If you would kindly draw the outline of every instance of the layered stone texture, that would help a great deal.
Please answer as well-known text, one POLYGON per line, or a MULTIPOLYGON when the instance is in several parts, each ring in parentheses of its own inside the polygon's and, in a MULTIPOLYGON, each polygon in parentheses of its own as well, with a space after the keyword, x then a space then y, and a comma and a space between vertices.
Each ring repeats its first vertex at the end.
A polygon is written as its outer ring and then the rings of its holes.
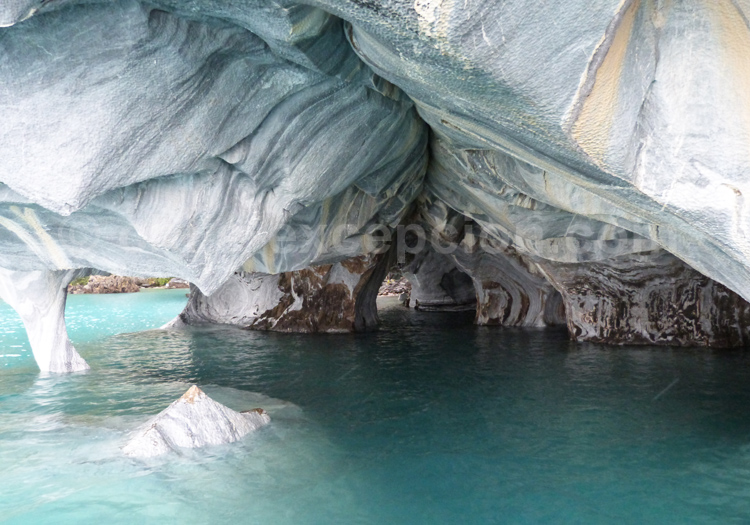
POLYGON ((90 267, 117 275, 181 277, 211 295, 241 267, 273 273, 302 269, 314 264, 329 264, 374 251, 362 239, 375 224, 397 224, 420 189, 427 162, 427 132, 410 99, 363 64, 346 42, 341 19, 314 8, 227 7, 217 3, 163 3, 162 9, 130 0, 111 2, 58 1, 50 3, 11 2, 0 9, 0 37, 0 107, 0 245, 0 268, 19 271, 57 271, 90 267))
POLYGON ((750 341, 750 304, 726 287, 700 274, 669 253, 659 249, 659 251, 627 255, 596 263, 568 264, 539 263, 545 272, 564 297, 569 330, 572 340, 620 344, 676 345, 724 347, 747 346, 750 341))
MULTIPOLYGON (((452 209, 460 221, 473 221, 495 251, 456 236, 461 250, 448 257, 435 242, 411 275, 423 274, 422 303, 463 303, 472 287, 480 302, 478 322, 532 327, 559 321, 559 298, 541 277, 540 266, 574 312, 571 267, 592 275, 621 275, 627 260, 637 272, 652 257, 653 269, 597 289, 615 303, 628 296, 627 323, 654 339, 692 345, 688 335, 670 338, 644 314, 631 314, 653 302, 644 282, 687 312, 692 308, 649 278, 653 274, 675 275, 660 253, 664 249, 698 272, 674 277, 675 287, 720 289, 701 274, 750 300, 750 246, 746 236, 750 125, 749 80, 744 72, 750 55, 747 5, 735 1, 573 0, 555 5, 528 0, 489 0, 482 2, 312 0, 308 3, 213 0, 155 0, 147 4, 131 0, 8 0, 0 10, 0 269, 48 273, 89 267, 120 275, 181 277, 211 298, 225 286, 241 289, 237 274, 261 291, 250 312, 297 305, 295 286, 273 275, 304 271, 309 304, 324 304, 328 278, 310 269, 328 265, 334 274, 340 262, 380 251, 369 234, 389 231, 403 221, 419 197, 452 209)), ((735 320, 737 308, 719 292, 706 292, 700 305, 735 320)), ((304 309, 310 320, 288 322, 305 330, 337 323, 319 318, 315 308, 304 309)), ((441 211, 430 226, 434 238, 454 237, 441 211)), ((238 309, 215 317, 249 319, 257 314, 238 309)), ((715 341, 744 339, 719 335, 724 329, 708 320, 715 341)), ((269 313, 270 325, 283 327, 282 317, 269 313)), ((695 342, 706 338, 694 329, 695 342)))
MULTIPOLYGON (((750 55, 746 5, 728 0, 672 2, 637 0, 572 1, 553 5, 526 0, 466 3, 394 1, 377 10, 360 3, 329 0, 323 4, 353 23, 349 41, 360 56, 379 74, 401 87, 417 104, 421 116, 454 155, 494 172, 490 185, 496 191, 507 185, 543 203, 574 214, 625 228, 669 250, 697 270, 750 299, 750 269, 745 226, 750 218, 743 199, 750 189, 745 173, 750 169, 750 156, 746 155, 750 126, 744 65, 750 55)), ((473 198, 472 186, 452 179, 452 188, 464 201, 473 198)))
POLYGON ((197 386, 192 386, 185 394, 134 432, 123 450, 125 455, 138 458, 148 458, 187 448, 198 448, 206 446, 233 443, 250 433, 270 423, 270 418, 266 412, 259 408, 238 412, 218 403, 209 397, 197 386))
POLYGON ((409 100, 396 88, 374 77, 348 47, 333 49, 326 35, 340 27, 328 14, 309 37, 322 39, 314 56, 326 62, 325 68, 295 62, 272 51, 264 40, 239 25, 215 18, 185 18, 129 0, 56 8, 2 31, 0 46, 1 105, 0 162, 1 268, 26 270, 94 267, 117 275, 178 276, 198 285, 206 294, 214 291, 237 269, 261 251, 271 255, 275 243, 283 247, 283 255, 265 258, 266 270, 276 273, 309 265, 345 242, 352 244, 339 259, 364 253, 358 240, 369 222, 396 222, 420 186, 426 161, 426 130, 409 100), (308 226, 294 246, 276 236, 289 223, 308 226), (321 238, 334 229, 331 242, 310 247, 304 241, 321 238), (344 234, 350 216, 357 219, 344 234))
POLYGON ((327 265, 273 275, 256 273, 237 272, 214 294, 207 296, 193 286, 188 304, 182 314, 168 328, 176 328, 185 324, 215 323, 232 325, 258 330, 313 333, 317 332, 334 333, 372 330, 377 327, 378 319, 376 302, 378 291, 389 266, 390 253, 367 257, 362 256, 327 265))
POLYGON ((442 162, 433 164, 426 183, 431 192, 419 201, 420 218, 434 244, 455 246, 450 257, 474 280, 478 298, 477 323, 525 326, 542 326, 567 322, 571 338, 578 341, 606 342, 618 344, 655 344, 726 347, 748 345, 748 303, 741 297, 715 281, 701 274, 648 240, 629 231, 545 205, 508 186, 496 189, 485 181, 498 171, 498 166, 479 163, 467 151, 461 155, 449 155, 441 143, 436 143, 434 159, 442 162), (469 199, 447 186, 447 173, 466 179, 472 190, 469 199), (441 195, 454 206, 467 212, 483 228, 477 228, 436 196, 441 195))
POLYGON ((432 250, 438 252, 456 268, 469 277, 473 286, 476 306, 476 324, 485 325, 540 327, 565 323, 565 314, 562 298, 548 281, 533 259, 512 246, 493 237, 482 229, 477 223, 452 209, 430 192, 425 192, 418 201, 418 220, 420 228, 432 250))
POLYGON ((488 237, 483 237, 481 233, 477 236, 472 236, 465 239, 453 255, 457 265, 471 277, 475 288, 477 309, 475 322, 479 325, 490 325, 532 327, 539 327, 559 325, 566 323, 564 303, 561 296, 547 280, 534 261, 510 247, 504 246, 488 237))
POLYGON ((8 27, 28 18, 33 15, 41 4, 38 0, 9 0, 0 5, 0 27, 8 27))
POLYGON ((83 371, 89 369, 88 364, 77 352, 68 337, 64 316, 68 285, 72 280, 89 274, 88 270, 46 271, 20 272, 0 269, 0 298, 9 304, 20 316, 27 332, 34 357, 41 371, 49 373, 59 373, 83 371))

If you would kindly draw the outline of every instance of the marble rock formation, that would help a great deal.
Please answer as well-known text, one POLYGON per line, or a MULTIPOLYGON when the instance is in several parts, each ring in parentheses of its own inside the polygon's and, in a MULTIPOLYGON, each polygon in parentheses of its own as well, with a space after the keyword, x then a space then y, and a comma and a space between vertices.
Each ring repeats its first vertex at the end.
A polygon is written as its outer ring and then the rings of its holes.
POLYGON ((171 451, 177 451, 181 448, 197 448, 209 445, 227 444, 237 441, 247 434, 256 430, 270 423, 270 418, 264 410, 258 408, 241 412, 234 411, 214 401, 196 386, 192 386, 184 395, 132 433, 131 437, 122 450, 129 457, 147 458, 161 455, 171 451))
POLYGON ((571 338, 578 341, 604 342, 618 344, 661 344, 695 346, 745 346, 750 342, 745 335, 748 328, 746 313, 750 306, 743 298, 719 283, 699 273, 652 241, 625 228, 565 211, 530 197, 539 193, 521 183, 498 185, 495 174, 511 175, 520 163, 504 158, 510 165, 503 166, 496 155, 493 165, 470 152, 454 155, 441 141, 433 143, 433 164, 427 179, 427 191, 420 201, 420 218, 435 242, 460 241, 452 256, 460 267, 474 277, 479 301, 477 321, 510 318, 498 324, 538 325, 559 323, 565 315, 571 338), (473 236, 460 237, 455 233, 467 228, 453 209, 459 209, 479 225, 479 241, 473 236), (507 307, 515 303, 532 316, 519 321, 507 307), (458 178, 464 180, 471 193, 463 194, 450 182, 458 178), (487 314, 493 309, 503 316, 487 314), (527 193, 516 190, 515 186, 522 187, 527 193), (493 276, 483 283, 489 272, 493 276))
MULTIPOLYGON (((348 37, 355 51, 376 73, 395 84, 414 100, 421 115, 448 154, 487 173, 480 182, 499 192, 506 185, 540 202, 579 216, 622 227, 670 251, 698 271, 750 299, 750 269, 746 229, 750 214, 743 197, 750 192, 748 142, 750 135, 750 106, 744 65, 750 57, 749 6, 735 1, 572 0, 553 4, 531 0, 491 0, 480 2, 453 2, 390 0, 374 9, 369 3, 322 0, 316 4, 344 18, 352 25, 348 37)), ((451 187, 465 201, 474 199, 474 183, 453 177, 451 187)))
POLYGON ((433 194, 426 192, 418 201, 419 223, 432 250, 443 253, 461 271, 470 277, 475 294, 476 308, 475 322, 479 325, 491 325, 541 327, 565 323, 565 312, 562 298, 538 267, 534 259, 505 242, 500 241, 485 232, 476 223, 450 208, 433 194))
POLYGON ((398 223, 420 189, 427 162, 427 131, 410 100, 396 87, 372 74, 346 42, 341 20, 318 9, 268 9, 259 5, 227 12, 218 5, 149 5, 130 0, 110 2, 19 2, 3 3, 0 36, 0 156, 0 267, 10 271, 57 271, 92 268, 118 275, 175 276, 195 284, 207 295, 219 289, 239 268, 276 273, 325 264, 369 253, 361 239, 372 225, 398 223))
MULTIPOLYGON (((705 277, 750 300, 750 209, 743 200, 750 192, 750 77, 744 73, 750 56, 749 6, 739 1, 579 0, 552 3, 529 0, 486 0, 481 2, 320 0, 267 2, 218 0, 6 0, 0 9, 0 266, 9 272, 65 272, 89 268, 124 276, 175 276, 194 284, 202 296, 212 297, 226 285, 242 287, 235 272, 271 275, 307 271, 311 281, 305 293, 319 293, 315 268, 377 253, 368 239, 373 230, 389 231, 406 219, 419 197, 438 201, 475 224, 503 250, 495 259, 465 245, 465 254, 446 259, 436 249, 419 263, 424 275, 435 274, 420 303, 464 302, 473 286, 480 299, 479 322, 526 325, 547 324, 547 303, 560 317, 555 286, 568 302, 576 295, 565 292, 571 268, 614 268, 649 257, 660 268, 664 250, 692 269, 695 284, 705 277), (534 265, 545 268, 546 285, 534 265)), ((26 327, 44 332, 59 330, 56 354, 69 356, 62 317, 31 314, 26 327)), ((639 287, 646 279, 619 282, 617 293, 649 300, 639 287)), ((629 317, 649 339, 667 340, 640 314, 629 317)), ((253 305, 266 308, 278 285, 298 293, 279 276, 253 305)), ((246 319, 257 310, 238 303, 221 315, 246 319)), ((23 291, 12 278, 4 284, 5 296, 20 297, 23 291)), ((731 308, 720 293, 710 293, 715 309, 731 308)), ((32 303, 58 293, 36 291, 32 303)), ((320 321, 290 323, 306 330, 320 321)), ((675 337, 673 343, 692 344, 690 338, 675 337)), ((37 278, 58 287, 56 279, 37 278)))
POLYGON ((338 263, 274 275, 254 273, 237 272, 214 294, 207 296, 194 286, 184 312, 166 328, 175 328, 185 325, 205 323, 228 324, 250 329, 283 332, 323 332, 330 333, 372 330, 377 327, 378 319, 376 302, 378 291, 388 268, 390 259, 389 253, 379 255, 347 259, 338 263))
POLYGON ((547 280, 534 261, 509 246, 504 246, 489 237, 482 236, 481 232, 464 239, 452 256, 458 267, 471 276, 476 294, 477 305, 475 322, 479 325, 491 325, 537 327, 565 324, 566 320, 564 299, 547 280))

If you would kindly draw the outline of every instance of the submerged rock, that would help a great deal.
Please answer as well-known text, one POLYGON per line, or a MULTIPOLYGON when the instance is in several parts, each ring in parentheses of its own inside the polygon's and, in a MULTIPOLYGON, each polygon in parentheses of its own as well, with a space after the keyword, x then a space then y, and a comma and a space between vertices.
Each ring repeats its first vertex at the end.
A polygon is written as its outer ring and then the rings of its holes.
POLYGON ((205 446, 231 443, 269 423, 270 418, 263 409, 259 409, 237 412, 211 399, 198 386, 192 386, 184 395, 133 433, 132 437, 122 449, 127 456, 144 458, 157 456, 181 448, 197 448, 205 446))

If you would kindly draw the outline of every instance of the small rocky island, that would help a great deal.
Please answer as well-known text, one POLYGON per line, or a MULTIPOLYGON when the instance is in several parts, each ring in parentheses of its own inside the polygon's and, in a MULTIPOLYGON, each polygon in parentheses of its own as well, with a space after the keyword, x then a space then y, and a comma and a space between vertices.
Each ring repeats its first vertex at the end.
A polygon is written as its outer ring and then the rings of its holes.
POLYGON ((153 457, 184 448, 196 448, 205 446, 231 443, 269 423, 270 418, 263 409, 257 408, 241 412, 236 412, 218 403, 206 395, 201 389, 194 385, 181 397, 160 413, 134 432, 128 442, 122 449, 127 456, 142 458, 153 457))
POLYGON ((179 278, 148 278, 128 277, 112 275, 105 276, 97 275, 93 275, 77 279, 70 283, 67 288, 67 293, 72 294, 100 294, 123 293, 137 293, 143 288, 155 289, 160 288, 170 289, 189 288, 189 283, 179 278))
MULTIPOLYGON (((287 332, 342 332, 374 330, 379 322, 375 300, 386 273, 397 266, 411 285, 410 304, 423 310, 474 310, 476 324, 535 328, 565 324, 571 340, 607 343, 720 347, 746 346, 750 335, 750 209, 743 200, 750 192, 748 65, 750 46, 747 5, 735 1, 669 2, 582 0, 550 3, 515 0, 468 2, 328 0, 263 4, 217 0, 172 1, 8 0, 0 7, 0 269, 0 294, 22 317, 41 371, 77 371, 88 367, 67 338, 64 316, 66 291, 73 280, 101 273, 142 277, 171 275, 191 284, 190 302, 171 329, 201 322, 287 332)), ((140 283, 95 278, 70 291, 134 290, 140 283)))

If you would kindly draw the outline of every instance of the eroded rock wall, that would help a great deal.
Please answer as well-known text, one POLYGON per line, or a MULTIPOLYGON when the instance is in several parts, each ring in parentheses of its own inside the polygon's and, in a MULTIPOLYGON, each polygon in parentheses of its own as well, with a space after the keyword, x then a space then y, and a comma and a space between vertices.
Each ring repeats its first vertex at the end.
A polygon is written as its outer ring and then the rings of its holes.
MULTIPOLYGON (((416 102, 420 115, 457 161, 484 166, 492 177, 483 181, 496 191, 507 185, 543 204, 629 230, 671 252, 694 268, 750 300, 750 270, 746 229, 750 216, 744 198, 750 191, 746 174, 750 168, 747 143, 750 132, 745 66, 750 54, 747 5, 729 0, 668 2, 639 0, 579 0, 552 4, 528 0, 464 3, 391 1, 374 9, 363 3, 324 0, 319 3, 352 23, 349 39, 357 53, 376 72, 400 87, 416 102)), ((452 179, 450 188, 465 201, 474 198, 473 184, 452 179)))
POLYGON ((440 253, 471 280, 474 289, 476 308, 475 324, 490 325, 540 327, 565 323, 562 299, 537 266, 534 260, 508 243, 493 237, 485 231, 475 222, 450 207, 428 190, 418 200, 418 223, 431 250, 440 253))
POLYGON ((315 56, 327 65, 299 64, 271 49, 262 38, 237 24, 218 17, 184 17, 130 0, 57 7, 3 30, 0 39, 0 80, 6 88, 0 95, 0 105, 6 108, 0 117, 0 243, 3 247, 0 268, 31 270, 91 267, 121 275, 175 275, 198 285, 206 294, 215 291, 233 272, 260 252, 270 254, 277 243, 283 252, 256 269, 275 273, 309 266, 341 244, 350 243, 327 263, 365 253, 358 240, 369 222, 396 222, 419 190, 426 163, 426 129, 409 100, 398 89, 374 77, 343 40, 340 50, 325 35, 344 33, 339 20, 326 14, 308 37, 322 39, 315 56), (298 238, 307 240, 331 237, 322 247, 287 243, 286 224, 309 227, 298 238))
POLYGON ((539 263, 549 278, 561 292, 565 302, 569 332, 573 340, 619 344, 638 344, 731 347, 747 346, 750 341, 750 303, 724 286, 700 274, 669 253, 661 250, 619 257, 594 263, 564 264, 539 263))
POLYGON ((532 194, 538 194, 534 188, 511 178, 521 172, 519 162, 502 156, 492 163, 470 151, 457 154, 440 141, 433 143, 433 161, 426 181, 428 190, 420 201, 420 219, 433 243, 454 245, 451 257, 474 280, 478 298, 477 321, 481 323, 535 326, 558 323, 565 318, 573 340, 623 344, 655 344, 728 347, 747 345, 748 303, 736 293, 698 272, 648 239, 629 230, 545 204, 513 188, 517 185, 532 194), (514 184, 498 185, 497 174, 501 174, 514 184), (450 183, 457 179, 465 181, 458 189, 450 183), (461 219, 456 209, 472 219, 461 219), (471 190, 462 195, 460 188, 471 190))
POLYGON ((501 245, 486 237, 480 245, 481 233, 463 242, 452 256, 459 267, 472 278, 476 294, 476 325, 489 325, 536 327, 553 326, 565 323, 565 309, 562 297, 546 279, 534 261, 510 247, 501 245))
POLYGON ((412 261, 403 271, 406 278, 411 284, 410 305, 418 310, 431 311, 453 311, 474 310, 476 303, 476 297, 471 277, 458 268, 451 257, 440 253, 431 245, 427 245, 424 249, 417 253, 412 261))
MULTIPOLYGON (((727 301, 714 280, 750 300, 750 247, 746 236, 750 123, 746 67, 750 54, 747 5, 732 1, 575 0, 555 3, 521 0, 468 2, 315 0, 306 3, 211 0, 115 0, 7 0, 0 10, 0 269, 27 272, 65 272, 87 267, 132 276, 173 275, 191 282, 207 297, 238 285, 237 274, 260 288, 259 306, 271 305, 280 285, 286 297, 294 297, 296 285, 257 275, 307 271, 305 293, 311 305, 329 302, 321 294, 340 262, 378 252, 367 233, 400 225, 419 198, 441 203, 478 227, 500 250, 479 249, 463 237, 454 239, 462 250, 443 260, 436 243, 419 265, 431 286, 422 301, 463 303, 472 285, 480 304, 478 322, 538 326, 559 317, 559 299, 538 273, 539 266, 571 306, 580 268, 591 268, 592 287, 613 298, 629 296, 633 307, 595 314, 605 320, 621 314, 651 339, 690 345, 690 336, 673 337, 635 310, 650 308, 651 294, 688 305, 650 277, 617 280, 629 263, 637 273, 651 256, 649 275, 675 275, 661 251, 669 252, 688 269, 673 278, 676 287, 704 290, 695 322, 714 328, 692 331, 694 339, 745 341, 739 336, 720 335, 719 318, 742 320, 734 299, 727 301), (612 289, 594 284, 611 273, 612 289)), ((303 329, 336 325, 309 308, 309 321, 287 321, 303 329)), ((444 223, 430 225, 433 237, 452 238, 444 223)), ((217 317, 252 318, 241 308, 217 317)))

